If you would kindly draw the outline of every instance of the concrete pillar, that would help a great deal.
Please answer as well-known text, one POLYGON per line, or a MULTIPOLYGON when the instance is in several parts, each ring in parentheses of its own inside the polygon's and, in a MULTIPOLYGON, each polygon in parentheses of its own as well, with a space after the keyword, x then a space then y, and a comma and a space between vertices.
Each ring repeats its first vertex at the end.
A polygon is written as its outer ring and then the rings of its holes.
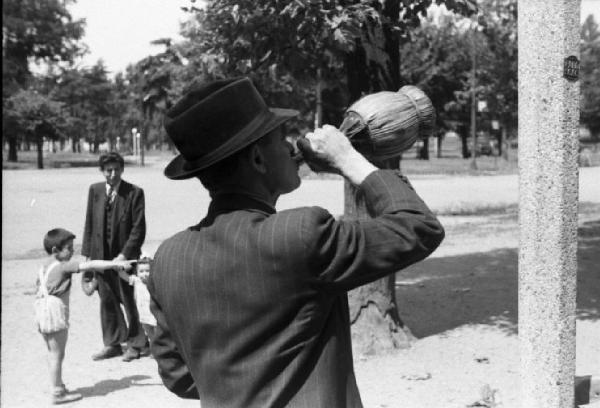
POLYGON ((577 161, 579 106, 579 82, 575 77, 579 56, 579 32, 580 0, 528 0, 519 2, 518 16, 519 78, 519 212, 520 235, 519 266, 519 319, 521 402, 522 408, 572 408, 574 399, 575 350, 575 323, 578 173, 577 161), (565 73, 565 62, 569 69, 565 73))

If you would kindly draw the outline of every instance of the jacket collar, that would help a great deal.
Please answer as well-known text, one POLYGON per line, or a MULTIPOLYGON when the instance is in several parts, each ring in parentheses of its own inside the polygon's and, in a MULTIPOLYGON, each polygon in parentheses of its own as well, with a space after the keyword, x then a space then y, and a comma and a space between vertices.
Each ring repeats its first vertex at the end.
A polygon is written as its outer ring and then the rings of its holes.
POLYGON ((219 193, 214 196, 209 206, 208 213, 209 217, 220 213, 224 213, 239 210, 255 211, 262 212, 266 214, 273 214, 277 212, 274 207, 268 203, 256 197, 247 194, 236 192, 225 192, 223 193, 219 193))

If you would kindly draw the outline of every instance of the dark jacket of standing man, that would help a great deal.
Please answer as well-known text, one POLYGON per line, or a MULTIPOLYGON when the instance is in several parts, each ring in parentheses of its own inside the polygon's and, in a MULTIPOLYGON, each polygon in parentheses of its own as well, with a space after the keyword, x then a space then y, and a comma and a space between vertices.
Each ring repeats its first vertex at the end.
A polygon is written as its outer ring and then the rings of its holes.
POLYGON ((257 407, 331 408, 362 407, 353 369, 347 291, 401 269, 428 256, 443 240, 443 227, 399 172, 378 170, 351 146, 347 138, 334 127, 326 126, 308 134, 300 147, 309 165, 339 173, 359 188, 374 219, 338 221, 322 207, 304 207, 276 213, 275 204, 279 196, 299 187, 298 165, 280 125, 298 112, 268 108, 248 78, 215 82, 195 88, 167 113, 165 127, 181 154, 170 163, 164 172, 171 179, 198 177, 213 197, 207 215, 199 223, 169 238, 158 249, 149 283, 152 298, 151 307, 159 323, 151 347, 165 386, 183 398, 199 398, 203 408, 248 408, 257 407))
MULTIPOLYGON (((99 162, 100 168, 107 181, 90 185, 82 247, 82 255, 92 259, 113 260, 138 259, 146 233, 144 193, 142 189, 121 179, 121 175, 124 169, 124 160, 117 152, 110 152, 101 156, 99 162)), ((100 314, 104 348, 93 356, 94 361, 117 356, 122 354, 121 343, 127 342, 128 347, 123 358, 126 362, 140 357, 140 352, 148 343, 140 323, 133 292, 133 287, 121 280, 117 274, 108 272, 96 275, 100 300, 100 314), (120 305, 123 305, 127 318, 126 322, 120 305)))

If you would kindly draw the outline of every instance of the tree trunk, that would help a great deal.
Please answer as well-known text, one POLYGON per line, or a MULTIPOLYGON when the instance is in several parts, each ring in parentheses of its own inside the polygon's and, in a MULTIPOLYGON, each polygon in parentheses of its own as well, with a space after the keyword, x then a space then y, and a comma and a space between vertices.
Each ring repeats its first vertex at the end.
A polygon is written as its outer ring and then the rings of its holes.
POLYGON ((145 165, 145 156, 146 142, 148 139, 154 113, 154 109, 151 107, 147 107, 144 113, 144 127, 142 132, 140 135, 139 146, 140 164, 143 168, 145 165))
POLYGON ((502 129, 502 137, 501 135, 502 141, 502 145, 503 145, 501 153, 499 153, 504 159, 508 161, 509 159, 509 152, 510 146, 509 144, 507 130, 505 126, 503 126, 502 129))
POLYGON ((145 165, 145 146, 151 124, 149 118, 146 119, 143 130, 140 134, 139 143, 138 149, 140 150, 138 152, 140 156, 140 164, 143 168, 145 165))
POLYGON ((358 99, 369 89, 369 82, 368 69, 366 61, 366 55, 364 50, 358 43, 354 51, 346 55, 346 69, 347 85, 351 103, 355 102, 358 99))
POLYGON ((429 138, 426 138, 422 139, 423 143, 422 147, 419 150, 419 156, 418 158, 422 160, 429 160, 429 138))
MULTIPOLYGON (((393 274, 378 281, 365 285, 350 292, 349 297, 350 319, 351 325, 354 355, 377 354, 395 349, 408 347, 414 338, 410 331, 403 323, 399 316, 395 299, 395 275, 393 274)), ((383 34, 385 41, 382 48, 386 51, 387 59, 378 61, 368 61, 366 52, 359 42, 353 52, 348 54, 346 60, 346 72, 349 95, 352 103, 363 95, 384 90, 397 91, 401 82, 399 70, 399 36, 386 24, 383 34)), ((355 189, 346 182, 345 187, 345 213, 353 218, 365 219, 369 217, 362 197, 358 196, 355 189)), ((385 0, 382 12, 393 22, 399 19, 399 0, 385 0)), ((398 158, 375 164, 381 168, 399 168, 400 159, 398 158)))
POLYGON ((439 133, 436 139, 437 145, 437 158, 442 158, 442 144, 444 136, 443 133, 439 133))
POLYGON ((468 136, 465 129, 461 129, 463 130, 459 133, 459 136, 461 140, 461 147, 462 155, 463 159, 466 159, 470 157, 470 154, 468 144, 468 136))
MULTIPOLYGON (((363 286, 349 292, 349 308, 352 331, 353 351, 355 356, 380 354, 394 349, 407 348, 415 338, 408 327, 404 325, 398 313, 395 295, 395 273, 379 280, 363 286)), ((345 215, 349 216, 354 219, 368 219, 369 217, 362 195, 357 194, 357 189, 345 181, 345 215)), ((399 168, 399 158, 380 163, 376 163, 378 168, 399 168)))
POLYGON ((472 146, 472 154, 471 169, 476 169, 478 168, 476 159, 477 155, 477 105, 476 82, 477 84, 476 73, 477 59, 475 35, 476 31, 471 32, 472 50, 472 61, 471 84, 471 126, 472 146))
POLYGON ((595 143, 599 143, 600 141, 600 127, 592 126, 588 126, 588 130, 590 131, 590 135, 593 142, 595 143))
POLYGON ((498 147, 498 153, 497 155, 502 158, 503 148, 504 139, 503 134, 503 128, 502 130, 498 129, 500 130, 496 130, 496 134, 495 135, 496 139, 496 143, 498 147))
POLYGON ((12 136, 14 137, 8 137, 8 146, 9 144, 8 155, 7 160, 10 162, 17 162, 17 141, 16 137, 12 136))
POLYGON ((389 23, 384 25, 385 46, 384 49, 389 58, 388 62, 387 73, 389 74, 386 83, 382 84, 381 89, 386 90, 395 91, 399 90, 401 81, 400 70, 400 46, 399 35, 397 31, 392 29, 392 26, 398 22, 400 10, 400 0, 385 0, 383 4, 383 14, 389 19, 389 23))
POLYGON ((43 139, 42 137, 38 137, 36 141, 37 149, 37 167, 38 169, 42 169, 44 168, 43 163, 43 139))
POLYGON ((317 82, 315 91, 316 97, 316 107, 315 112, 314 127, 317 128, 322 126, 322 116, 323 112, 322 99, 322 79, 321 68, 317 68, 317 82))

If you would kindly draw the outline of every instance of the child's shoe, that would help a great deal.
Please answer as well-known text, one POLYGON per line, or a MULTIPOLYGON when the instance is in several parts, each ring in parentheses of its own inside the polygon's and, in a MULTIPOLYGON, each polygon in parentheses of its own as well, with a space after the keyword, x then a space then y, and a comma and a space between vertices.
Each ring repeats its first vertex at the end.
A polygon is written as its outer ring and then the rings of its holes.
POLYGON ((76 401, 82 399, 82 395, 78 393, 67 392, 64 385, 55 390, 51 398, 51 401, 54 405, 67 403, 76 401))

